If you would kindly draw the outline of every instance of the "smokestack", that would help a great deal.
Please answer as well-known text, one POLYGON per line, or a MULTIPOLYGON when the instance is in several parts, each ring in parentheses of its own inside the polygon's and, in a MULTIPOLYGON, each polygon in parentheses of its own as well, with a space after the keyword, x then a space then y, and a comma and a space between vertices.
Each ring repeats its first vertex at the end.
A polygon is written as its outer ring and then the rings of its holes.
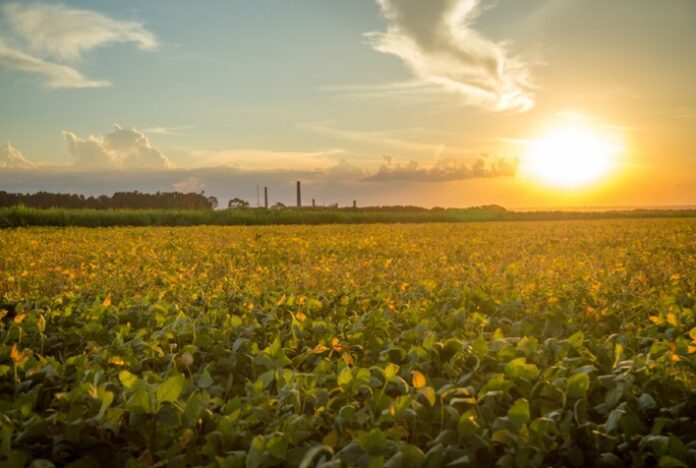
POLYGON ((357 204, 356 200, 353 200, 353 208, 357 208, 357 204))
POLYGON ((264 206, 267 210, 268 208, 268 189, 266 185, 264 188, 264 206))
POLYGON ((296 184, 297 186, 297 208, 301 208, 301 182, 299 181, 298 180, 296 184))
POLYGON ((313 197, 312 202, 312 207, 315 208, 316 206, 315 200, 313 197))

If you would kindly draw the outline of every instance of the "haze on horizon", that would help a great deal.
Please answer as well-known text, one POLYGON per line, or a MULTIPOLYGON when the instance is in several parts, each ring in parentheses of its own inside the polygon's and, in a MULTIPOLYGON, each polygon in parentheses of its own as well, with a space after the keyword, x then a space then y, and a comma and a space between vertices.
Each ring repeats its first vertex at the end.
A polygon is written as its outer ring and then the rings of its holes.
POLYGON ((292 3, 278 0, 193 2, 164 0, 97 3, 78 1, 0 2, 0 190, 30 192, 41 190, 95 194, 125 190, 156 191, 202 191, 222 201, 241 196, 255 205, 257 185, 269 187, 272 200, 292 204, 295 180, 303 181, 305 198, 327 203, 378 205, 465 206, 491 204, 515 207, 696 205, 696 2, 684 0, 430 0, 307 0, 292 3))

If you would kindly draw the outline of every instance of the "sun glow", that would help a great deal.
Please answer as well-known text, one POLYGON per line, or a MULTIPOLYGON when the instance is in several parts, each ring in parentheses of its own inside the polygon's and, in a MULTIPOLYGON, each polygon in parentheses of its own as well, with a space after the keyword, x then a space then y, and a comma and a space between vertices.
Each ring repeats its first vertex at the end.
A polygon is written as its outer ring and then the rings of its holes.
POLYGON ((522 170, 530 177, 545 185, 563 188, 575 188, 587 186, 596 183, 605 178, 614 170, 616 158, 622 149, 615 136, 602 133, 579 123, 572 123, 553 128, 541 137, 528 143, 522 170))

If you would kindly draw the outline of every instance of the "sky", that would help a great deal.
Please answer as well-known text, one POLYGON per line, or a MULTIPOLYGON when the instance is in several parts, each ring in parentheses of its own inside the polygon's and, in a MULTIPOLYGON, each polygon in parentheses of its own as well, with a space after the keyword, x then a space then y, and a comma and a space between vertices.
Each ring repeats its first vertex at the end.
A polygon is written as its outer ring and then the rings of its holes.
POLYGON ((295 180, 303 182, 303 198, 320 204, 401 205, 460 207, 495 203, 506 207, 696 206, 696 1, 688 0, 303 0, 206 1, 165 0, 102 2, 0 2, 0 190, 26 192, 42 190, 93 195, 125 190, 206 192, 224 202, 236 196, 257 204, 257 187, 268 186, 271 202, 293 203, 295 180))

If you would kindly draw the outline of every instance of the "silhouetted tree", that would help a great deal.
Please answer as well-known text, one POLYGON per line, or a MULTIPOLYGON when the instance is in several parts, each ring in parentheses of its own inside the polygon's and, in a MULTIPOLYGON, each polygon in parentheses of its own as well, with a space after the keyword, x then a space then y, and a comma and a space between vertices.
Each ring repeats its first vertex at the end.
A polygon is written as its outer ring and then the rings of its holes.
POLYGON ((8 193, 0 190, 0 207, 20 205, 37 208, 77 208, 110 209, 126 208, 133 209, 184 209, 188 210, 201 209, 214 209, 217 205, 217 199, 213 197, 207 197, 202 194, 173 192, 158 192, 154 194, 141 193, 137 191, 129 192, 116 192, 111 196, 101 195, 97 197, 72 194, 40 192, 32 194, 8 193))
POLYGON ((235 197, 228 202, 228 209, 244 209, 249 207, 250 205, 248 201, 238 198, 235 197))

